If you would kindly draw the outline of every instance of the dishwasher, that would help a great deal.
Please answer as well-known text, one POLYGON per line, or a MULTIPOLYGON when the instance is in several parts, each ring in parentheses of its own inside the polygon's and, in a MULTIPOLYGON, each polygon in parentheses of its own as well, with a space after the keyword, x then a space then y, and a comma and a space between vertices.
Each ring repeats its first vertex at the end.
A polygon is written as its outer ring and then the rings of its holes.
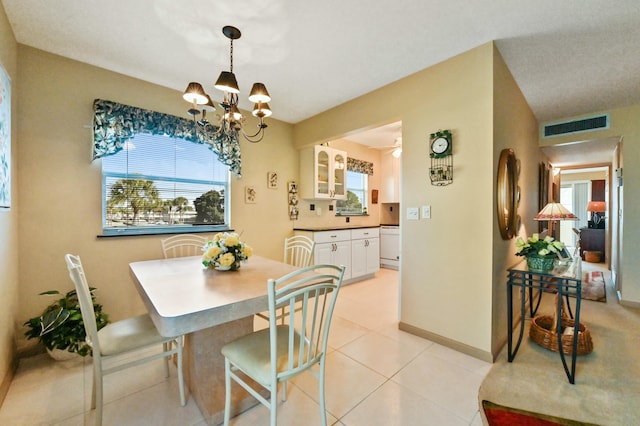
POLYGON ((384 225, 380 227, 380 266, 385 268, 399 270, 399 265, 400 241, 399 239, 400 233, 398 225, 384 225))

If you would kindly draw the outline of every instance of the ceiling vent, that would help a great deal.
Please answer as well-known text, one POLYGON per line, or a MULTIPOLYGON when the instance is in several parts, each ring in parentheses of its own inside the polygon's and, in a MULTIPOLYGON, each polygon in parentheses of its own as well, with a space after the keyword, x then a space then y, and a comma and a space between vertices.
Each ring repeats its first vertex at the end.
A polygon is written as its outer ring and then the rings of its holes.
POLYGON ((609 128, 610 119, 608 114, 607 114, 576 120, 545 125, 543 128, 543 138, 547 138, 557 136, 591 131, 607 129, 609 128))

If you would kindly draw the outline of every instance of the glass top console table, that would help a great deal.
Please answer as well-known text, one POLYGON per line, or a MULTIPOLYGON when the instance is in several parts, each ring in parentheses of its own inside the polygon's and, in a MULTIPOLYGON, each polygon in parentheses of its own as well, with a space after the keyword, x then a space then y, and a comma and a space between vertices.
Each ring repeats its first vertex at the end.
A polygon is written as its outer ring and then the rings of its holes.
POLYGON ((570 383, 575 384, 576 357, 578 345, 580 310, 581 300, 581 259, 577 257, 567 261, 557 262, 553 270, 546 272, 530 271, 525 258, 516 265, 508 269, 507 298, 508 363, 514 360, 523 338, 527 313, 526 302, 529 301, 529 311, 530 319, 534 317, 539 306, 543 291, 553 290, 557 293, 556 318, 562 318, 563 302, 563 297, 567 302, 568 313, 575 322, 573 333, 573 349, 571 353, 570 365, 568 365, 562 345, 562 326, 561 321, 557 321, 558 345, 558 350, 565 372, 570 383), (514 288, 520 289, 520 310, 519 333, 514 346, 513 296, 514 288), (570 295, 575 300, 573 313, 569 301, 570 295), (534 290, 538 290, 537 299, 534 304, 534 290))

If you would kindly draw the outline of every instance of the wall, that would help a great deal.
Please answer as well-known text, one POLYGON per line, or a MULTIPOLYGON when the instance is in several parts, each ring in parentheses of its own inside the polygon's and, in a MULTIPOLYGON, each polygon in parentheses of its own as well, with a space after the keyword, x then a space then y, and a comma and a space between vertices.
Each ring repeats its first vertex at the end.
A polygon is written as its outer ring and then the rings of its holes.
MULTIPOLYGON (((494 47, 493 68, 493 121, 494 125, 493 138, 493 176, 497 176, 498 159, 502 150, 508 148, 513 149, 520 165, 518 184, 520 191, 520 200, 518 204, 518 213, 521 219, 521 225, 517 232, 518 236, 526 237, 538 231, 538 223, 532 219, 539 212, 538 199, 538 165, 544 159, 537 145, 538 133, 537 122, 518 86, 498 51, 494 47)), ((509 240, 503 240, 497 225, 497 194, 493 183, 494 195, 492 204, 493 214, 493 264, 492 306, 493 317, 491 339, 492 354, 495 358, 506 342, 507 316, 506 289, 505 284, 506 270, 521 261, 521 257, 515 256, 516 251, 515 242, 517 237, 509 240)))
MULTIPOLYGON (((535 121, 513 81, 494 92, 494 61, 501 64, 492 43, 488 43, 297 124, 294 129, 295 144, 300 147, 361 129, 402 120, 403 147, 401 205, 402 256, 401 261, 401 326, 418 334, 425 335, 481 358, 490 359, 494 356, 497 329, 492 326, 500 321, 494 311, 498 292, 504 292, 505 253, 516 253, 512 242, 496 242, 495 187, 496 164, 501 146, 513 146, 522 158, 532 158, 533 162, 524 166, 525 189, 534 191, 521 204, 525 216, 532 217, 531 201, 537 198, 537 173, 537 155, 535 121), (429 179, 429 134, 440 129, 449 129, 453 132, 454 183, 444 187, 431 186, 429 179), (431 220, 409 221, 405 219, 406 208, 431 204, 431 220), (494 120, 494 108, 505 114, 505 118, 494 120), (494 147, 494 136, 501 145, 494 147), (499 102, 510 102, 503 107, 499 102)), ((503 78, 506 67, 502 64, 497 78, 503 78)))
MULTIPOLYGON (((179 92, 20 45, 18 58, 21 81, 18 133, 20 138, 19 193, 22 203, 19 232, 20 280, 19 323, 39 313, 49 301, 38 293, 48 289, 68 290, 72 288, 63 259, 64 254, 71 252, 81 256, 91 285, 98 288, 98 298, 113 321, 145 311, 128 272, 128 262, 162 257, 160 245, 161 236, 97 238, 101 233, 101 160, 90 162, 92 139, 92 104, 95 97, 185 117, 187 105, 179 92)), ((231 226, 242 235, 243 240, 253 246, 256 254, 276 259, 282 259, 283 238, 291 232, 293 224, 288 218, 286 181, 298 177, 297 152, 292 144, 290 124, 268 119, 269 126, 264 140, 256 145, 241 141, 243 157, 243 178, 231 178, 231 226), (256 187, 258 195, 257 204, 244 204, 244 189, 247 185, 256 187), (267 189, 267 171, 278 171, 280 182, 278 189, 267 189)), ((255 123, 250 120, 248 126, 254 129, 255 123)), ((21 338, 22 330, 17 330, 17 337, 21 338)))
MULTIPOLYGON (((588 134, 563 136, 539 140, 539 146, 547 146, 565 144, 580 141, 587 137, 591 140, 596 140, 612 138, 620 138, 623 142, 623 147, 616 162, 624 160, 623 170, 624 176, 624 197, 620 205, 620 212, 611 212, 611 229, 616 229, 618 225, 615 215, 619 214, 619 223, 622 233, 619 240, 615 237, 611 256, 619 260, 619 272, 617 278, 621 287, 621 303, 640 308, 640 264, 637 260, 637 254, 640 250, 640 239, 638 235, 640 227, 640 196, 634 194, 640 194, 640 119, 640 105, 631 106, 604 111, 597 111, 586 116, 608 113, 610 117, 610 127, 607 129, 589 132, 588 134)), ((562 118, 553 121, 563 121, 583 118, 584 116, 562 118)), ((616 187, 610 187, 610 191, 615 191, 616 187)), ((617 208, 617 201, 611 206, 617 208)))
POLYGON ((12 97, 11 101, 12 117, 11 127, 12 179, 11 183, 12 193, 12 205, 10 209, 0 209, 0 405, 8 390, 16 360, 14 337, 14 332, 16 325, 21 323, 18 314, 18 223, 19 201, 18 190, 18 139, 17 124, 18 90, 19 80, 17 76, 17 45, 3 7, 0 7, 0 62, 12 81, 12 97))

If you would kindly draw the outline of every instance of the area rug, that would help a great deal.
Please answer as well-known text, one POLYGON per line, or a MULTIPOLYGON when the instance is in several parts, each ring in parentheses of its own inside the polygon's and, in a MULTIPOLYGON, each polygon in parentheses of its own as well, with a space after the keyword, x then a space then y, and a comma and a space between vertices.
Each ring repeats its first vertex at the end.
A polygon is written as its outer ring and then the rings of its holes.
POLYGON ((606 290, 604 277, 602 272, 598 271, 593 271, 589 272, 585 272, 582 282, 582 299, 592 300, 606 303, 606 290))
POLYGON ((583 426, 595 426, 594 424, 581 422, 563 418, 536 413, 504 406, 483 400, 482 405, 489 425, 492 426, 583 426))

